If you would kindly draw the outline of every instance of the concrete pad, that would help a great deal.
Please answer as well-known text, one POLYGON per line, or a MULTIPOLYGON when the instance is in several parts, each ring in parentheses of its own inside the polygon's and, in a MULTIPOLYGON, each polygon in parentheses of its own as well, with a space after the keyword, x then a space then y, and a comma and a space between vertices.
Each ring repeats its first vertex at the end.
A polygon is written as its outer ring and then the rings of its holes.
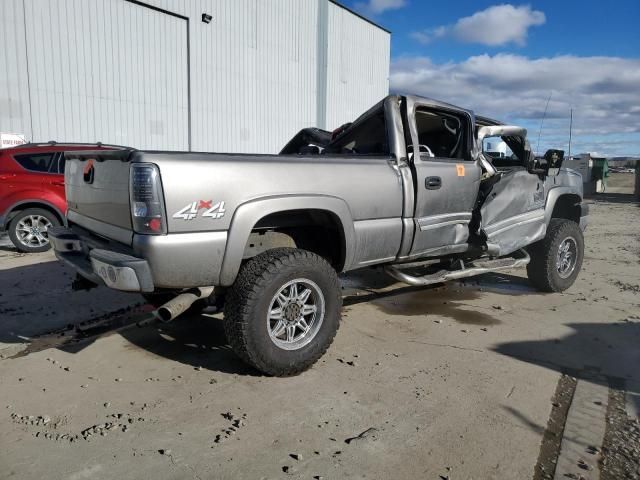
POLYGON ((566 480, 566 478, 581 478, 585 480, 598 480, 600 476, 597 452, 601 451, 606 427, 606 415, 608 400, 608 386, 594 382, 596 381, 578 380, 565 425, 559 458, 553 480, 566 480))
MULTIPOLYGON (((190 314, 173 324, 105 333, 84 342, 0 360, 0 463, 4 477, 26 479, 59 478, 275 478, 390 478, 517 479, 532 478, 560 373, 570 371, 584 384, 596 373, 640 382, 635 356, 640 339, 639 302, 632 286, 640 284, 638 269, 640 208, 634 203, 595 200, 591 208, 593 220, 587 231, 585 265, 575 285, 563 294, 544 295, 530 290, 524 270, 486 276, 440 288, 410 289, 362 272, 344 279, 345 305, 340 330, 328 353, 311 370, 291 379, 266 378, 249 369, 230 351, 218 316, 190 314), (374 432, 357 441, 345 442, 366 431, 374 432)), ((70 277, 51 255, 24 256, 0 248, 0 340, 7 345, 33 345, 32 336, 54 327, 87 320, 139 301, 141 297, 103 289, 74 293, 69 290, 70 277)), ((571 439, 588 444, 591 426, 577 427, 571 439)), ((582 418, 587 425, 593 412, 586 404, 582 418)))

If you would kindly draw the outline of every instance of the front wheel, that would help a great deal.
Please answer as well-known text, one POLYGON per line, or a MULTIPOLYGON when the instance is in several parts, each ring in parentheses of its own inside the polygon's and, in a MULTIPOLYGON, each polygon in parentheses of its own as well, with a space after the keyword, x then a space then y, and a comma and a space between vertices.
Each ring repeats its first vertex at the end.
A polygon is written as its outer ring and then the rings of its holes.
POLYGON ((304 250, 289 248, 280 248, 265 252, 248 261, 242 268, 232 288, 227 292, 224 313, 224 328, 229 343, 238 356, 252 366, 266 374, 276 376, 289 376, 297 374, 309 368, 324 354, 331 344, 339 326, 342 302, 339 283, 335 270, 320 256, 304 250))
POLYGON ((531 260, 527 267, 528 277, 532 284, 541 291, 548 292, 561 292, 573 285, 581 269, 584 255, 584 241, 583 234, 577 223, 570 220, 555 218, 550 221, 545 238, 528 248, 531 260))

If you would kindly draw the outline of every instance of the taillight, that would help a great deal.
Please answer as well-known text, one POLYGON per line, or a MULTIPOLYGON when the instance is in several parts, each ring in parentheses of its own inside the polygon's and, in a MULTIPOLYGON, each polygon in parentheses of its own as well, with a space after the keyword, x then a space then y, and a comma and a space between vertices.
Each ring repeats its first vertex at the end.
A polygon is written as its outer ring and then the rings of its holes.
POLYGON ((133 228, 135 232, 145 234, 167 234, 166 217, 164 207, 164 201, 159 171, 157 166, 153 164, 143 163, 132 163, 130 173, 130 200, 133 228))

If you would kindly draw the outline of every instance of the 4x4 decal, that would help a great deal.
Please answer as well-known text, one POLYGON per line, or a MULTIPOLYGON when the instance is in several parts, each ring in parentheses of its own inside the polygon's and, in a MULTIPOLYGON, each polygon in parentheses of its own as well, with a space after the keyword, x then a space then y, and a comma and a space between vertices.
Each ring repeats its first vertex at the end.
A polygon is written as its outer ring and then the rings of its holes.
POLYGON ((221 201, 214 204, 212 200, 205 201, 204 199, 190 203, 180 210, 173 214, 172 218, 176 219, 191 220, 197 218, 201 210, 206 210, 199 216, 214 219, 219 219, 223 217, 225 213, 225 207, 224 209, 225 202, 221 201))

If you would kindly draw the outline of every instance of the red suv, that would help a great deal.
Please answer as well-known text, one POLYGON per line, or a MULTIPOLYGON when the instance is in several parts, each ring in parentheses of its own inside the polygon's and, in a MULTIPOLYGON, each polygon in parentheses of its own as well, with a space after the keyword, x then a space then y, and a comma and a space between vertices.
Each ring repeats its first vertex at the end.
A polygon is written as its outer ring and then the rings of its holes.
POLYGON ((50 249, 47 228, 65 223, 66 205, 64 183, 64 151, 109 149, 99 144, 79 144, 50 142, 43 144, 27 144, 0 150, 0 231, 7 231, 11 240, 17 249, 24 252, 42 252, 50 249))

